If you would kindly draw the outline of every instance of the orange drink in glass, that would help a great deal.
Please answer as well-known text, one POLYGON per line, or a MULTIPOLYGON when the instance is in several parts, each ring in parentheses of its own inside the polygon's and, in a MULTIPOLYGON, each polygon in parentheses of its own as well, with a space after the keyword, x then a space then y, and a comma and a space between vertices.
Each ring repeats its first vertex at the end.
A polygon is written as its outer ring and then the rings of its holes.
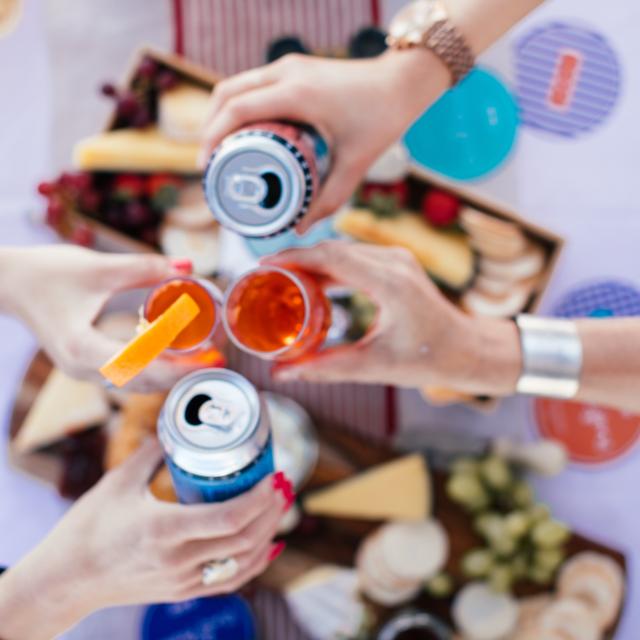
POLYGON ((213 283, 201 278, 182 276, 172 278, 161 283, 150 291, 143 306, 143 316, 146 321, 152 322, 177 300, 184 293, 189 294, 200 308, 200 312, 192 322, 174 339, 166 353, 171 357, 183 361, 196 362, 206 366, 214 364, 220 360, 221 355, 214 341, 220 322, 222 295, 220 291, 213 283))
POLYGON ((295 268, 285 269, 273 266, 263 266, 247 273, 232 284, 225 294, 223 309, 223 322, 228 335, 238 348, 264 359, 277 360, 292 360, 319 349, 326 337, 331 324, 332 311, 330 302, 317 279, 311 275, 295 268))

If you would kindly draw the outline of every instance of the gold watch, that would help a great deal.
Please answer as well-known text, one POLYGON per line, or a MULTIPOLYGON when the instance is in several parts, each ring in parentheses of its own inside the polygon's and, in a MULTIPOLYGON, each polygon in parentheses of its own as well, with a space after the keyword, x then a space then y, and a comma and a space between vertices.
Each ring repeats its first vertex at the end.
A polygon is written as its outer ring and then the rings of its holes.
POLYGON ((451 85, 453 86, 468 74, 474 65, 474 56, 465 38, 451 22, 445 4, 440 0, 415 0, 399 12, 393 19, 390 25, 387 43, 391 48, 400 49, 419 47, 425 47, 439 57, 451 73, 451 85))

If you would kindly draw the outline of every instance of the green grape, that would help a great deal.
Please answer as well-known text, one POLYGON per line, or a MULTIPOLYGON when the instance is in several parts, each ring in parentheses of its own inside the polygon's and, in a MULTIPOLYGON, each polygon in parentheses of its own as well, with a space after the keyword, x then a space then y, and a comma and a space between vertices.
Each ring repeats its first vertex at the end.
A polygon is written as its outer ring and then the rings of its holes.
POLYGON ((546 570, 551 572, 555 572, 565 559, 566 554, 562 548, 549 548, 547 549, 537 549, 534 554, 534 566, 542 570, 546 570))
POLYGON ((495 490, 502 491, 507 489, 513 481, 513 475, 507 462, 503 459, 494 455, 490 455, 481 462, 480 467, 480 473, 483 479, 490 488, 495 490))
POLYGON ((452 465, 451 469, 453 474, 462 474, 469 473, 474 474, 478 472, 479 466, 479 462, 472 458, 467 457, 463 457, 455 460, 452 465))
POLYGON ((553 548, 565 544, 568 540, 571 534, 570 530, 562 523, 555 520, 546 520, 536 523, 531 532, 531 539, 536 546, 545 549, 553 548))
POLYGON ((521 579, 526 577, 528 572, 529 564, 529 559, 525 553, 518 553, 511 559, 510 564, 514 578, 515 579, 521 579))
POLYGON ((494 556, 491 550, 483 548, 477 548, 468 552, 463 556, 461 566, 463 573, 470 578, 479 578, 486 577, 493 566, 494 556))
POLYGON ((468 473, 460 473, 451 475, 447 483, 447 493, 452 500, 471 511, 478 511, 486 507, 489 503, 489 496, 481 483, 477 477, 468 473))
POLYGON ((554 572, 547 569, 542 569, 536 566, 531 566, 528 571, 527 576, 530 580, 539 585, 549 585, 553 580, 554 572))
POLYGON ((511 501, 515 507, 523 509, 530 507, 533 502, 534 498, 533 490, 525 480, 518 480, 513 483, 510 494, 511 501))
POLYGON ((517 551, 518 545, 517 540, 509 535, 503 527, 503 532, 501 535, 491 538, 489 541, 491 547, 498 556, 502 558, 507 558, 513 555, 517 551))
POLYGON ((504 521, 507 532, 513 537, 517 539, 523 538, 529 531, 531 524, 530 518, 525 511, 513 511, 506 516, 504 521))
POLYGON ((533 505, 528 509, 528 513, 532 523, 536 523, 547 520, 552 516, 549 509, 545 504, 537 503, 533 505))
POLYGON ((502 516, 496 512, 488 511, 480 514, 474 519, 474 528, 476 532, 486 538, 487 538, 502 525, 502 516))
POLYGON ((430 595, 437 598, 445 598, 450 596, 453 592, 455 587, 453 579, 450 575, 444 572, 441 572, 426 582, 425 589, 430 595))
POLYGON ((498 564, 491 568, 488 578, 489 584, 494 591, 502 593, 510 591, 514 578, 512 570, 507 564, 498 564))

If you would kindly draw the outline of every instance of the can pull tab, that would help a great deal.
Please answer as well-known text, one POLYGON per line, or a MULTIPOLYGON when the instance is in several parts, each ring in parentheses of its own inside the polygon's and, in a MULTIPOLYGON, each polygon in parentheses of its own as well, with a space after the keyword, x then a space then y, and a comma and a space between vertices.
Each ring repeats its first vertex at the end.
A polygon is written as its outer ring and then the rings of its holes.
POLYGON ((228 195, 237 202, 258 205, 264 200, 267 195, 267 185, 263 178, 259 176, 246 173, 237 173, 227 179, 226 188, 228 195))
POLYGON ((230 431, 237 417, 236 412, 232 406, 218 399, 210 399, 201 406, 198 414, 201 423, 219 430, 226 433, 230 431))

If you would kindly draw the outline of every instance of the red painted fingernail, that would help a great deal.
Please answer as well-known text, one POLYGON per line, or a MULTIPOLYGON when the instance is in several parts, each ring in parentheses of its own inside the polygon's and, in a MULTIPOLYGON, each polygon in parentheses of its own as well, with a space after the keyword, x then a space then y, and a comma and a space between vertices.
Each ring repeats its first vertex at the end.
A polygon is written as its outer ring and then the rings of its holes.
POLYGON ((191 260, 187 258, 182 258, 180 259, 174 259, 170 261, 172 268, 179 272, 187 274, 191 274, 193 270, 193 265, 191 260))
POLYGON ((274 544, 270 548, 268 560, 270 563, 280 556, 286 547, 286 543, 281 541, 274 544))
POLYGON ((280 491, 285 501, 285 511, 289 510, 295 501, 296 496, 291 481, 286 477, 284 473, 279 471, 274 474, 273 479, 273 486, 276 491, 280 491))

